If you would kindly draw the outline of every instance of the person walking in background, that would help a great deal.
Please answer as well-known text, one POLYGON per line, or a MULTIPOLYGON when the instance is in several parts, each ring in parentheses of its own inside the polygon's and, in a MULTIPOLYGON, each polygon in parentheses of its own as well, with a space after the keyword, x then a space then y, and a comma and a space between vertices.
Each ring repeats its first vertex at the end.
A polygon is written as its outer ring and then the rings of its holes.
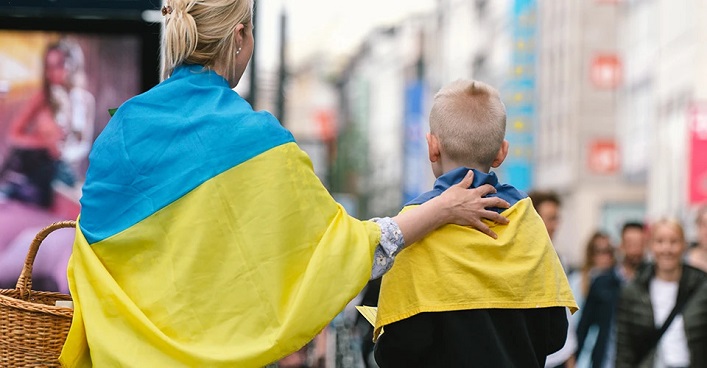
POLYGON ((554 237, 560 222, 560 217, 561 201, 559 195, 553 191, 532 190, 528 194, 532 201, 534 206, 544 223, 547 231, 551 239, 554 237))
POLYGON ((707 304, 701 303, 693 297, 707 281, 707 274, 683 263, 683 259, 686 246, 683 228, 677 221, 665 219, 657 222, 651 227, 650 248, 655 262, 638 271, 635 278, 621 291, 617 315, 617 343, 616 368, 638 368, 707 367, 703 352, 707 347, 707 304))
POLYGON ((507 223, 503 216, 484 207, 506 208, 510 205, 502 198, 481 198, 495 190, 490 184, 472 189, 473 172, 464 173, 462 181, 426 204, 397 216, 362 221, 349 216, 340 204, 336 203, 314 173, 311 161, 280 122, 268 112, 257 112, 234 91, 249 62, 254 49, 252 0, 167 0, 163 7, 162 57, 164 82, 120 105, 92 148, 68 276, 74 307, 73 320, 60 359, 64 367, 262 367, 295 352, 313 339, 360 291, 369 279, 386 273, 399 251, 444 224, 473 225, 492 237, 496 235, 481 218, 507 223))
POLYGON ((615 352, 615 314, 621 289, 624 284, 632 279, 638 268, 643 264, 645 257, 646 238, 644 224, 637 222, 628 222, 623 225, 621 232, 621 242, 619 247, 621 258, 620 262, 608 271, 600 275, 592 282, 584 304, 577 328, 577 340, 578 344, 577 357, 579 361, 581 354, 591 353, 590 362, 592 368, 604 368, 613 367, 615 352), (596 337, 593 347, 585 347, 585 342, 592 328, 596 337))
MULTIPOLYGON (((573 290, 576 290, 575 297, 580 306, 584 305, 587 296, 591 285, 595 278, 614 267, 616 263, 614 246, 612 245, 608 234, 597 230, 590 238, 585 247, 583 266, 577 271, 571 273, 570 277, 570 281, 573 286, 573 290)), ((581 310, 578 314, 581 314, 581 310)))
MULTIPOLYGON (((532 201, 534 207, 541 218, 550 237, 553 240, 560 222, 560 215, 561 203, 560 196, 554 191, 531 190, 528 194, 532 201)), ((573 368, 575 365, 574 353, 576 349, 576 340, 575 329, 572 323, 572 317, 567 310, 568 327, 566 340, 562 348, 549 356, 548 356, 544 367, 553 368, 558 367, 569 368, 573 368)), ((555 246, 557 252, 566 273, 569 273, 569 265, 555 246)))
POLYGON ((502 164, 508 152, 508 142, 504 139, 506 120, 505 108, 496 90, 484 83, 470 80, 459 80, 444 87, 436 94, 430 115, 430 132, 427 136, 430 163, 437 179, 432 190, 419 196, 404 207, 401 213, 413 210, 440 195, 460 181, 469 167, 475 171, 473 187, 491 183, 498 190, 493 194, 511 203, 511 208, 502 212, 510 219, 510 224, 498 229, 498 240, 478 236, 478 232, 456 226, 445 226, 431 233, 398 255, 396 263, 382 280, 374 335, 377 339, 375 354, 376 361, 381 368, 435 367, 484 368, 542 367, 548 355, 560 349, 565 342, 567 330, 566 307, 574 312, 577 308, 562 267, 543 223, 526 194, 507 184, 502 184, 491 170, 502 164))
MULTIPOLYGON (((596 277, 606 272, 615 266, 615 252, 614 247, 611 243, 608 234, 597 230, 590 238, 585 247, 584 261, 581 268, 570 273, 568 277, 576 299, 581 308, 579 311, 572 316, 572 323, 575 327, 579 325, 584 308, 585 301, 591 285, 596 277)), ((583 345, 577 345, 577 350, 586 349, 583 362, 577 359, 577 367, 588 367, 589 356, 586 353, 590 351, 596 340, 597 331, 595 329, 589 333, 593 337, 585 339, 583 345)))
POLYGON ((707 273, 707 205, 703 205, 698 209, 696 218, 697 232, 698 237, 696 245, 692 248, 688 250, 686 259, 687 263, 694 267, 698 268, 707 273))

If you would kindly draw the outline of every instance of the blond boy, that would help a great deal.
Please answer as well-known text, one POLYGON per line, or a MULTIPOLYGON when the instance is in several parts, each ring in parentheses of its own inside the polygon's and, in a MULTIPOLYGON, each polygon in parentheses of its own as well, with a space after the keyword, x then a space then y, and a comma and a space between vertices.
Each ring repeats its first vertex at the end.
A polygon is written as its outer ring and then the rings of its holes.
POLYGON ((468 80, 459 80, 443 88, 435 97, 430 117, 430 132, 427 136, 430 163, 437 179, 433 190, 423 194, 405 206, 404 211, 439 195, 446 189, 462 180, 468 169, 474 169, 474 188, 487 183, 497 188, 495 195, 512 204, 508 210, 496 209, 511 221, 508 225, 493 227, 498 239, 489 238, 472 229, 458 226, 445 226, 400 253, 392 269, 383 277, 375 333, 377 339, 375 357, 381 368, 400 367, 524 367, 543 367, 547 355, 561 348, 566 339, 567 327, 565 307, 575 310, 576 306, 563 270, 543 224, 526 194, 506 184, 501 184, 490 170, 502 164, 508 152, 508 143, 505 139, 506 112, 497 91, 484 83, 468 80))

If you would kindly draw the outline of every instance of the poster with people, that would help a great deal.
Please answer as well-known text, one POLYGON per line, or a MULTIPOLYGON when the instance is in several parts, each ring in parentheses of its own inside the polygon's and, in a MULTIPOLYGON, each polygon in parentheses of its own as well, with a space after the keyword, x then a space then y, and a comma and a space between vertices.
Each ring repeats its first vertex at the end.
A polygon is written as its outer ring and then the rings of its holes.
MULTIPOLYGON (((88 156, 94 139, 107 123, 110 117, 107 109, 114 108, 141 91, 141 41, 139 37, 127 35, 61 33, 41 31, 0 30, 0 288, 14 287, 30 243, 40 229, 58 220, 75 219, 79 213, 81 189, 88 163, 88 156)), ((67 292, 65 272, 74 233, 70 230, 61 230, 50 236, 44 243, 35 263, 35 286, 39 289, 67 292)))

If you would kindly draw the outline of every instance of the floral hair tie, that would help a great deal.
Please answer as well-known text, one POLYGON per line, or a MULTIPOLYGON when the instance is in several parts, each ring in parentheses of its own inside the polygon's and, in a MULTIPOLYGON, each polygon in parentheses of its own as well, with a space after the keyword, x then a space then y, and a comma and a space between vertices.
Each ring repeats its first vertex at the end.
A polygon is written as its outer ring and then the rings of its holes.
POLYGON ((166 16, 167 14, 171 14, 173 10, 171 6, 167 5, 166 5, 162 7, 161 12, 163 16, 166 16))

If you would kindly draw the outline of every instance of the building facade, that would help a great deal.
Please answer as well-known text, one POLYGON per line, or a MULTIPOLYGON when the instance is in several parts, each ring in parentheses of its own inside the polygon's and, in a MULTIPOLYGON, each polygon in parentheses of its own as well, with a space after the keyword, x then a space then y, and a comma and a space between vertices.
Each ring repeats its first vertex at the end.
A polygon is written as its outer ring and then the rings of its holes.
POLYGON ((642 220, 645 216, 645 192, 643 183, 627 180, 622 174, 621 167, 622 147, 617 137, 618 96, 623 76, 623 67, 626 63, 621 57, 618 41, 618 32, 620 4, 613 1, 552 0, 539 2, 538 11, 539 38, 537 95, 539 108, 536 127, 534 188, 551 189, 560 193, 563 200, 562 220, 555 241, 560 253, 574 265, 581 263, 584 245, 595 230, 607 231, 617 240, 621 225, 627 220, 642 220))

